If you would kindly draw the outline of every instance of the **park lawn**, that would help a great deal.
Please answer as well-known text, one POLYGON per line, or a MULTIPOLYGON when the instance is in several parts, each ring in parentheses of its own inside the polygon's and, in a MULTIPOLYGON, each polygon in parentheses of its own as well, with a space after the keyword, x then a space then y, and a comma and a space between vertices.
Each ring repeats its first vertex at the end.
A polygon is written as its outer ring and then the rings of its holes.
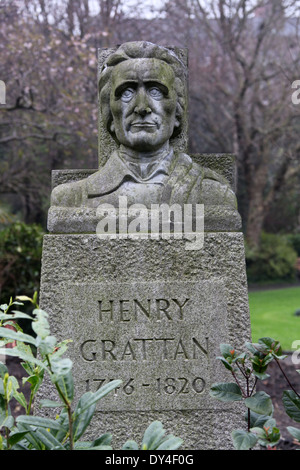
POLYGON ((286 288, 249 292, 249 300, 251 324, 252 336, 252 341, 256 342, 259 338, 268 336, 280 341, 284 351, 293 351, 292 344, 294 340, 300 340, 300 316, 294 316, 296 310, 300 310, 300 287, 290 287, 286 288))

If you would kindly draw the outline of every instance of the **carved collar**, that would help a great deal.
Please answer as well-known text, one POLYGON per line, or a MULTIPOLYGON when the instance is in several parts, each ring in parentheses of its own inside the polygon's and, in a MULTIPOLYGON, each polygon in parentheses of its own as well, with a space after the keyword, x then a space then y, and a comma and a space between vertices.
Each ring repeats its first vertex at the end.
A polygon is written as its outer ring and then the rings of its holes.
POLYGON ((114 152, 101 169, 88 178, 86 186, 88 198, 99 197, 114 191, 122 184, 124 180, 131 180, 141 184, 151 183, 156 184, 163 184, 163 177, 170 174, 174 157, 173 149, 170 148, 169 152, 158 161, 156 160, 149 163, 142 164, 127 160, 121 157, 118 151, 114 152))

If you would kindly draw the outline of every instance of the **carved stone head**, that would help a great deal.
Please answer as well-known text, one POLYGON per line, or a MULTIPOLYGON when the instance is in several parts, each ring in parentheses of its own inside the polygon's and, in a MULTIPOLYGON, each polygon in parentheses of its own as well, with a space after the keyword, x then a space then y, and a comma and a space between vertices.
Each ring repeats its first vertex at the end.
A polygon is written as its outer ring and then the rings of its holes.
POLYGON ((186 96, 185 92, 186 76, 186 68, 178 56, 172 50, 147 42, 132 42, 124 44, 108 57, 101 69, 99 77, 99 101, 103 124, 117 143, 136 150, 145 151, 157 150, 167 141, 181 133, 182 122, 186 107, 186 96))

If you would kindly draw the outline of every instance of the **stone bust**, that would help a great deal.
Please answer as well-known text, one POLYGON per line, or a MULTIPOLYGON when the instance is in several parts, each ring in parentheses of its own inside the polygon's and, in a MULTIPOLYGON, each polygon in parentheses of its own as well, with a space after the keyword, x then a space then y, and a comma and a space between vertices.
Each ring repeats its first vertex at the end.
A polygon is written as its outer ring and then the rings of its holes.
POLYGON ((148 207, 152 204, 202 204, 209 206, 225 206, 230 210, 236 212, 236 198, 226 179, 210 169, 204 168, 192 160, 186 153, 173 151, 172 140, 181 130, 182 122, 185 117, 185 91, 186 69, 179 57, 169 49, 147 42, 130 42, 122 45, 106 59, 99 75, 99 99, 102 122, 117 143, 119 149, 113 152, 103 167, 90 176, 76 182, 60 184, 51 193, 51 208, 77 208, 96 209, 100 204, 107 203, 117 205, 119 196, 127 196, 128 204, 141 203, 148 207))

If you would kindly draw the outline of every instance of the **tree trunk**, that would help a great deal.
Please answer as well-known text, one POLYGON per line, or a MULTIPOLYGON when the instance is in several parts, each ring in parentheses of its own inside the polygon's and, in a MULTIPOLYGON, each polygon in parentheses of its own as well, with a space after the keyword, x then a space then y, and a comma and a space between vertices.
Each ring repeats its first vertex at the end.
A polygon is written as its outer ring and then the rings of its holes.
POLYGON ((246 239, 249 244, 253 246, 258 246, 260 242, 260 238, 266 213, 265 208, 265 204, 264 193, 267 181, 267 166, 262 163, 255 173, 254 173, 250 183, 248 192, 249 196, 249 202, 247 218, 246 225, 246 239))

